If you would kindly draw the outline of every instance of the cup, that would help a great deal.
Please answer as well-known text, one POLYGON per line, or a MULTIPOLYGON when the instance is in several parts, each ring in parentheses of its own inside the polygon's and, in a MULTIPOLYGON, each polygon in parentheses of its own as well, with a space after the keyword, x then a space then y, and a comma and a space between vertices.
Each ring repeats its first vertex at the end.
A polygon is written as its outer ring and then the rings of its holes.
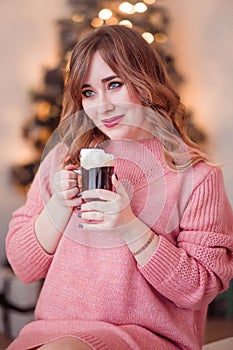
POLYGON ((101 149, 91 148, 85 148, 81 149, 80 156, 80 160, 82 179, 82 191, 94 189, 102 189, 111 190, 113 189, 112 182, 112 176, 114 172, 114 156, 111 154, 105 153, 105 151, 101 149))

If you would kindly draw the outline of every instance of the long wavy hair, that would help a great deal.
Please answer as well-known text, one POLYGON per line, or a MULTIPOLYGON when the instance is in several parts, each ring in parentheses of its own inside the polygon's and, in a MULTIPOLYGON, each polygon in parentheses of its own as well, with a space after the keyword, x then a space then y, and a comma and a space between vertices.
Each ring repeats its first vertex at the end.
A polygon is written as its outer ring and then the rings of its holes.
POLYGON ((80 160, 79 156, 81 148, 94 147, 109 138, 96 127, 92 121, 83 110, 81 89, 84 83, 93 54, 98 51, 104 60, 119 78, 123 80, 129 90, 136 92, 146 110, 153 113, 147 113, 155 136, 159 134, 162 141, 165 157, 170 168, 184 168, 201 160, 206 160, 206 156, 201 151, 198 145, 189 139, 186 130, 186 123, 185 110, 179 96, 173 88, 165 68, 164 62, 156 50, 151 47, 139 33, 127 27, 119 25, 106 25, 94 30, 86 35, 81 41, 77 43, 71 55, 65 83, 63 109, 60 124, 60 129, 68 144, 69 150, 65 163, 73 163, 79 165, 80 160), (177 139, 181 139, 183 144, 187 146, 186 150, 187 158, 179 164, 180 151, 177 151, 177 139))

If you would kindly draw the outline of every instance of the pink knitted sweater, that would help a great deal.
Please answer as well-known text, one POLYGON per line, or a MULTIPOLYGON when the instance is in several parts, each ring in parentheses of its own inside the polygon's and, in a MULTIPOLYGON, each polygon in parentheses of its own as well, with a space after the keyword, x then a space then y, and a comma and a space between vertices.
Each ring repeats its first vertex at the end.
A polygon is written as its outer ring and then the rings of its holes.
POLYGON ((221 171, 202 162, 185 171, 177 173, 168 169, 163 160, 160 143, 156 139, 139 142, 111 142, 107 149, 116 156, 116 173, 130 195, 133 212, 155 232, 160 236, 159 243, 156 251, 149 261, 142 266, 138 266, 132 254, 122 239, 106 232, 90 232, 78 227, 75 209, 55 253, 51 256, 43 250, 36 238, 34 231, 34 222, 53 192, 51 184, 52 175, 60 168, 63 158, 62 145, 56 146, 43 161, 29 192, 26 204, 15 212, 11 221, 6 243, 7 256, 17 276, 27 283, 43 278, 45 279, 35 312, 35 321, 25 326, 15 341, 9 346, 8 350, 22 350, 32 348, 62 336, 76 336, 98 350, 116 349, 121 350, 172 350, 176 349, 195 350, 201 349, 207 308, 209 302, 221 291, 227 288, 229 280, 233 277, 233 214, 225 193, 221 171))

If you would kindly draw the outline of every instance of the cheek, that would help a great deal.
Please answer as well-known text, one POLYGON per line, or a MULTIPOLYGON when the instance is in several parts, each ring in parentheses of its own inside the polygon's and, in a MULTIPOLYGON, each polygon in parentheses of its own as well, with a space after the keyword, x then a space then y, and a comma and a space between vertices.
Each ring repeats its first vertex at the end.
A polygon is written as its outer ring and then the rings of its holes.
POLYGON ((82 105, 83 109, 88 117, 93 121, 97 120, 96 119, 96 108, 92 107, 89 103, 82 103, 82 105))
POLYGON ((86 112, 85 110, 86 115, 95 123, 96 119, 97 119, 96 114, 94 111, 87 110, 86 112))
POLYGON ((82 100, 82 107, 84 111, 87 111, 88 109, 88 103, 84 100, 82 100))
POLYGON ((91 105, 88 101, 89 100, 83 100, 82 103, 83 110, 85 111, 87 115, 91 115, 92 114, 92 110, 91 105))

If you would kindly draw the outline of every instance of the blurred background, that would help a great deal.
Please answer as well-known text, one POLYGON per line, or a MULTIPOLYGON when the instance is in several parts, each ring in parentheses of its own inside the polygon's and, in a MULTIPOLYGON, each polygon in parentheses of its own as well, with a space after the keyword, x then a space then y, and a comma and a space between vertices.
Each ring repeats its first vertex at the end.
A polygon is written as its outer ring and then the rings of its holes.
MULTIPOLYGON (((42 150, 51 133, 57 125, 61 109, 63 78, 67 60, 74 43, 88 31, 100 25, 116 23, 135 27, 162 55, 167 64, 170 75, 187 109, 190 137, 199 142, 215 161, 223 163, 223 172, 228 196, 233 206, 233 166, 232 162, 233 134, 233 50, 232 42, 233 32, 233 0, 197 0, 193 1, 179 0, 151 0, 137 1, 131 0, 127 2, 115 0, 42 0, 38 1, 20 0, 14 1, 0 0, 1 19, 0 24, 0 40, 1 44, 0 65, 1 69, 0 90, 0 215, 0 266, 6 266, 5 248, 5 239, 12 212, 24 202, 25 195, 39 163, 42 150)), ((229 319, 233 318, 233 288, 232 285, 227 294, 212 306, 210 315, 229 319)), ((38 285, 26 290, 15 280, 15 288, 21 288, 20 303, 30 309, 36 299, 38 285)), ((0 306, 0 333, 4 331, 4 322, 11 326, 11 333, 16 334, 20 326, 28 320, 22 317, 16 320, 9 320, 0 306)), ((0 291, 2 303, 6 302, 4 298, 5 281, 11 279, 4 268, 4 273, 0 274, 0 291)), ((11 303, 16 303, 13 290, 11 292, 11 303)))

